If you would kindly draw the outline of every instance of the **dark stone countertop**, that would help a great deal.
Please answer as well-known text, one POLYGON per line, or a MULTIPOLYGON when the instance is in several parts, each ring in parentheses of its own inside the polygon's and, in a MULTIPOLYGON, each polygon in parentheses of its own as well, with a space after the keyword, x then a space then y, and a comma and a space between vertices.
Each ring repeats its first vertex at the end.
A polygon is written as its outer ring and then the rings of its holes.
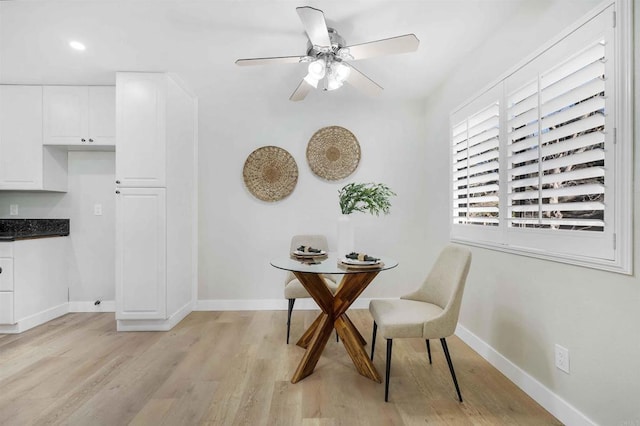
POLYGON ((68 236, 70 232, 70 219, 0 219, 0 242, 14 241, 18 240, 62 236, 68 236))

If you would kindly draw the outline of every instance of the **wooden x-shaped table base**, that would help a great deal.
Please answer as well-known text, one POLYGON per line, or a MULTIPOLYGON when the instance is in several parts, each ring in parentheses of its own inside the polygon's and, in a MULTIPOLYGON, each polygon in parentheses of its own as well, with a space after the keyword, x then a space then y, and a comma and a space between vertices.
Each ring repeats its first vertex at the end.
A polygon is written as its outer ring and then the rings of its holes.
POLYGON ((296 383, 313 373, 315 367, 327 342, 335 328, 341 340, 359 373, 364 376, 381 384, 381 377, 364 350, 365 340, 346 314, 347 309, 357 298, 377 275, 379 270, 365 270, 357 273, 344 274, 336 294, 334 296, 327 287, 321 274, 311 273, 293 272, 321 309, 321 313, 298 341, 297 345, 303 347, 306 351, 291 380, 292 383, 296 383))

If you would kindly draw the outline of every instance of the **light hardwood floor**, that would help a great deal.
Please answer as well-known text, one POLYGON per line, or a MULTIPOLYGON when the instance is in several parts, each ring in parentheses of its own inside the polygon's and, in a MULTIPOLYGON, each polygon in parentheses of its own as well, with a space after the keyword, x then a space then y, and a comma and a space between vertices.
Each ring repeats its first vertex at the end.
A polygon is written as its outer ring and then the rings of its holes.
MULTIPOLYGON (((248 311, 244 312, 193 312, 170 332, 115 332, 114 314, 69 314, 20 335, 0 335, 0 425, 52 424, 93 425, 366 425, 465 425, 543 425, 560 423, 456 337, 448 338, 449 346, 464 400, 459 404, 439 342, 432 343, 433 365, 428 364, 424 341, 405 339, 394 342, 389 404, 383 401, 384 386, 359 375, 341 344, 330 340, 313 374, 297 384, 291 384, 290 380, 303 353, 303 349, 285 342, 286 311, 248 311)), ((311 311, 295 311, 292 320, 292 341, 296 341, 318 313, 311 311)), ((369 340, 372 323, 367 310, 351 310, 349 315, 362 334, 369 340)), ((374 363, 379 372, 384 373, 385 341, 379 337, 374 363)))

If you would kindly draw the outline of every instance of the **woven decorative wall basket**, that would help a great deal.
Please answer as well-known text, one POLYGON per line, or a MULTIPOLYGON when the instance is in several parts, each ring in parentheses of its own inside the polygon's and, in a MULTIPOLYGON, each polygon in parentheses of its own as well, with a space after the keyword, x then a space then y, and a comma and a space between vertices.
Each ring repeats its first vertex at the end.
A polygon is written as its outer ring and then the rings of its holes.
POLYGON ((298 167, 293 157, 284 149, 274 146, 264 146, 253 151, 246 159, 243 170, 243 176, 246 187, 255 197, 261 200, 269 202, 279 201, 291 194, 296 185, 298 177, 298 167))
POLYGON ((348 130, 342 127, 336 126, 329 126, 316 131, 309 141, 306 152, 307 161, 313 173, 322 178, 331 181, 343 179, 352 174, 356 169, 359 163, 361 152, 359 144, 355 136, 348 130))

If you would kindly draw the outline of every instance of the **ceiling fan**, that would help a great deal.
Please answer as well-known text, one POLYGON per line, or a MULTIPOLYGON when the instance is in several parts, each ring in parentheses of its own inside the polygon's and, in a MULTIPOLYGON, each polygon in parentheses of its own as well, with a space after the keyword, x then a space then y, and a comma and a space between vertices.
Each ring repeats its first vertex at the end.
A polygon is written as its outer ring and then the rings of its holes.
POLYGON ((307 54, 302 56, 269 57, 263 58, 238 59, 235 63, 240 66, 293 63, 308 63, 308 73, 302 80, 289 99, 293 101, 300 101, 322 81, 324 90, 329 91, 337 89, 345 82, 370 95, 377 95, 384 89, 346 61, 352 61, 386 55, 416 51, 420 42, 414 34, 410 34, 349 46, 345 42, 335 29, 327 27, 323 11, 305 5, 296 9, 308 37, 307 54))

